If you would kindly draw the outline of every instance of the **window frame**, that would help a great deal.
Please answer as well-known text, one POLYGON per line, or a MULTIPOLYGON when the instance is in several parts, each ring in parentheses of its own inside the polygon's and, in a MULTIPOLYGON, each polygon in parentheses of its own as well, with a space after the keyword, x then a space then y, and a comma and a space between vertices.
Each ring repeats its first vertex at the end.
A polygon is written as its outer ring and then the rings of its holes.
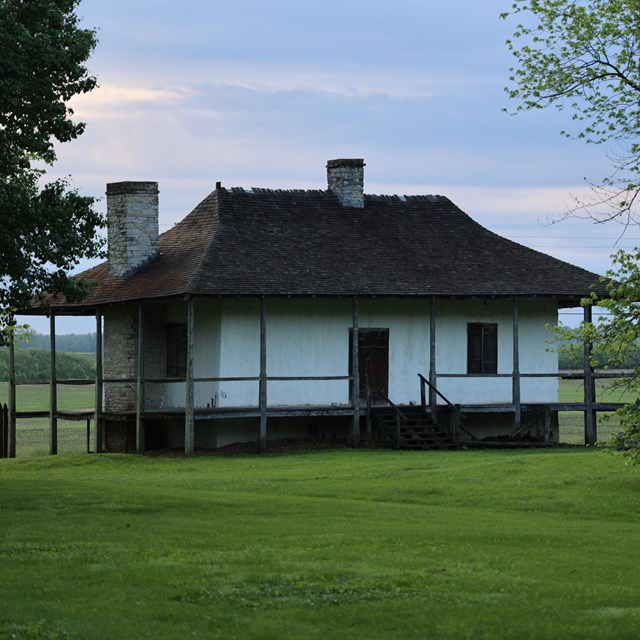
POLYGON ((186 323, 168 323, 166 326, 166 361, 165 374, 168 379, 182 378, 186 378, 187 348, 187 327, 186 323))
POLYGON ((467 375, 497 375, 498 371, 498 323, 473 322, 467 324, 467 375))

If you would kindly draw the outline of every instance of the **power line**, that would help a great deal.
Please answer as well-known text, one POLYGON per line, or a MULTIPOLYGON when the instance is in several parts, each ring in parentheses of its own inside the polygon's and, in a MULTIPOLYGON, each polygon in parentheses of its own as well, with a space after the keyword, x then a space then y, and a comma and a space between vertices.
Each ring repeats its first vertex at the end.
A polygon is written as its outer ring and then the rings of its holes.
MULTIPOLYGON (((559 311, 557 315, 560 315, 583 316, 583 313, 579 312, 567 312, 559 311)), ((608 316, 610 317, 614 315, 613 313, 609 312, 596 312, 593 314, 599 317, 600 316, 608 316)))
MULTIPOLYGON (((617 248, 626 248, 624 247, 601 246, 587 245, 541 245, 533 244, 528 246, 531 248, 539 248, 552 249, 556 248, 563 249, 591 249, 614 250, 617 248)), ((634 247, 625 247, 628 248, 636 248, 634 247)))
MULTIPOLYGON (((591 239, 591 236, 581 235, 583 236, 566 236, 544 235, 510 235, 511 238, 526 238, 547 239, 551 239, 555 238, 560 239, 569 239, 586 240, 591 239)), ((620 239, 616 237, 605 237, 600 236, 592 239, 601 240, 608 240, 617 241, 620 239)), ((626 237, 625 240, 630 241, 640 241, 640 237, 636 238, 632 237, 626 237)))

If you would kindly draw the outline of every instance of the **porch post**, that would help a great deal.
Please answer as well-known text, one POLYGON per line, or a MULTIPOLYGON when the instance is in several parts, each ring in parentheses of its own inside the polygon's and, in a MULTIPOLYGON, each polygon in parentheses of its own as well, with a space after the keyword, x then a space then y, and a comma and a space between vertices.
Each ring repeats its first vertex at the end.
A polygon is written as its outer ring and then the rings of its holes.
MULTIPOLYGON (((584 346, 584 399, 585 403, 584 424, 584 429, 585 445, 594 445, 597 440, 597 425, 596 414, 593 409, 593 405, 595 401, 595 381, 593 377, 593 369, 591 363, 592 343, 585 341, 584 346)), ((584 307, 584 324, 592 324, 592 306, 588 305, 584 307)))
POLYGON ((512 387, 512 400, 514 407, 514 432, 519 431, 522 423, 521 406, 520 364, 519 355, 519 306, 518 299, 514 297, 513 302, 513 364, 512 387))
POLYGON ((549 442, 551 431, 552 426, 551 415, 551 409, 548 405, 544 407, 544 441, 545 443, 549 442))
POLYGON ((429 402, 432 418, 435 422, 437 413, 437 396, 435 390, 437 381, 436 366, 436 316, 435 297, 432 296, 430 302, 430 357, 429 380, 431 386, 429 389, 429 402))
POLYGON ((103 381, 103 351, 102 328, 102 317, 101 310, 97 308, 96 313, 96 371, 95 394, 95 453, 103 453, 103 427, 102 423, 103 381))
POLYGON ((144 316, 142 303, 138 304, 138 347, 137 351, 136 392, 136 452, 140 454, 145 452, 145 436, 143 419, 142 414, 144 410, 144 384, 143 380, 144 372, 144 332, 143 328, 144 316))
POLYGON ((16 458, 16 440, 17 436, 16 429, 16 380, 15 357, 15 321, 13 316, 10 321, 9 334, 9 415, 9 458, 16 458))
POLYGON ((267 356, 266 333, 266 300, 264 295, 260 299, 260 360, 259 383, 259 408, 260 412, 259 435, 259 451, 262 453, 266 451, 267 431, 267 356))
POLYGON ((352 426, 351 443, 355 445, 359 445, 360 435, 360 388, 359 365, 359 304, 357 296, 353 296, 353 314, 352 337, 352 399, 353 417, 352 426))
POLYGON ((193 297, 189 297, 187 301, 187 347, 186 370, 186 380, 185 385, 186 389, 185 408, 185 456, 193 456, 195 447, 194 438, 194 393, 193 370, 194 338, 194 301, 193 297))
POLYGON ((57 387, 56 354, 56 338, 55 315, 51 309, 50 320, 50 413, 49 417, 50 427, 50 455, 56 455, 58 447, 57 412, 57 387))

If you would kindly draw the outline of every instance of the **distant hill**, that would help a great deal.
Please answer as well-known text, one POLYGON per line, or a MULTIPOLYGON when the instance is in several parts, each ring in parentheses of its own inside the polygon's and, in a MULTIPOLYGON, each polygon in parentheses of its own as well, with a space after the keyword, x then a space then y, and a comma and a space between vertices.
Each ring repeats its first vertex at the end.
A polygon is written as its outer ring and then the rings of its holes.
MULTIPOLYGON (((16 382, 28 382, 45 381, 50 378, 50 353, 48 349, 27 348, 16 350, 15 360, 16 382)), ((72 353, 60 352, 56 351, 56 360, 57 378, 62 379, 94 379, 96 374, 95 359, 95 353, 72 353)), ((0 348, 0 381, 6 382, 9 378, 9 348, 0 348)))
MULTIPOLYGON (((56 352, 82 353, 95 353, 96 332, 87 334, 72 334, 56 335, 56 352)), ((32 329, 28 340, 16 340, 16 349, 50 349, 50 336, 47 334, 40 334, 32 329)))

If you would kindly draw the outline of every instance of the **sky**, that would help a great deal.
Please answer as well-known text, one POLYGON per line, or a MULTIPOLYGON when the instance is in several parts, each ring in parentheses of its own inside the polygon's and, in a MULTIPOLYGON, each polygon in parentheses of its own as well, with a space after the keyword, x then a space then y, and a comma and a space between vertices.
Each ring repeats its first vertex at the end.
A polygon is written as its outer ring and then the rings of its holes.
MULTIPOLYGON (((221 181, 224 187, 326 188, 326 160, 351 156, 365 159, 365 192, 375 194, 438 194, 447 196, 477 221, 500 235, 601 274, 610 267, 609 255, 616 249, 636 246, 640 231, 631 229, 620 239, 621 227, 573 219, 555 224, 587 190, 588 181, 597 182, 608 174, 611 149, 568 139, 559 133, 571 125, 566 114, 550 109, 513 116, 503 110, 515 110, 504 90, 514 61, 505 44, 517 25, 515 19, 499 20, 499 15, 511 6, 511 0, 459 0, 455 4, 424 0, 324 0, 320 3, 294 0, 83 0, 77 10, 83 26, 95 29, 99 42, 88 64, 100 87, 71 101, 76 118, 86 123, 85 133, 75 141, 58 146, 58 162, 48 171, 51 177, 71 176, 72 185, 85 195, 100 197, 98 209, 105 211, 105 184, 123 180, 151 180, 160 183, 160 232, 184 217, 221 181)), ((94 331, 94 320, 58 318, 57 333, 94 331)), ((39 333, 48 333, 48 320, 31 317, 27 320, 39 333)))

